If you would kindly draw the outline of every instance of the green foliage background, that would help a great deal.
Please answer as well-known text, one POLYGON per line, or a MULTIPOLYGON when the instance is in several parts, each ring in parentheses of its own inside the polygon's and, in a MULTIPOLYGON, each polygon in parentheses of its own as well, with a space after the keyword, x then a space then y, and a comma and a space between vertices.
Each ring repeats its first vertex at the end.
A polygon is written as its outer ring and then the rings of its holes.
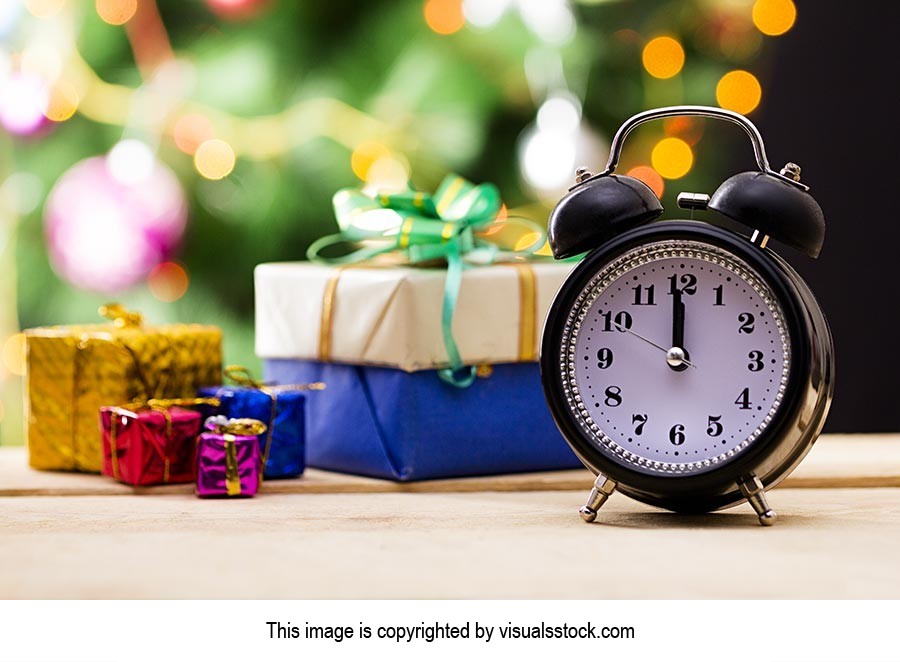
MULTIPOLYGON (((199 1, 161 0, 158 5, 176 53, 195 67, 196 83, 190 99, 245 118, 276 113, 304 98, 332 96, 383 122, 410 163, 414 187, 432 189, 449 170, 475 180, 496 182, 510 207, 529 204, 536 220, 543 220, 553 201, 540 199, 521 181, 516 142, 534 117, 545 91, 529 88, 524 61, 531 52, 559 51, 569 89, 584 102, 584 121, 607 139, 625 118, 647 107, 689 102, 715 104, 715 81, 730 68, 760 69, 759 49, 712 46, 708 36, 723 16, 749 21, 751 1, 647 0, 598 1, 573 4, 578 28, 572 41, 558 48, 541 42, 512 10, 489 31, 466 27, 451 36, 437 35, 425 25, 421 0, 330 0, 326 2, 277 1, 258 17, 234 23, 220 19, 199 1), (641 48, 649 38, 663 33, 676 35, 686 47, 687 63, 681 74, 670 80, 654 80, 641 67, 641 48)), ((330 202, 334 190, 360 182, 351 171, 349 149, 321 136, 266 162, 239 157, 234 173, 221 183, 204 180, 195 171, 190 158, 163 138, 158 156, 176 172, 190 200, 189 227, 178 258, 192 279, 187 296, 171 304, 158 302, 143 284, 117 297, 152 321, 199 321, 218 324, 225 330, 227 360, 260 369, 253 352, 253 268, 260 262, 302 259, 309 242, 336 229, 330 202)), ((18 221, 14 236, 17 312, 21 328, 95 320, 97 306, 109 298, 74 289, 54 273, 48 261, 40 208, 18 221)), ((17 170, 39 176, 46 193, 64 172, 81 159, 104 153, 122 137, 124 127, 99 124, 77 115, 44 137, 22 139, 0 134, 0 179, 17 170)), ((136 88, 143 84, 123 29, 102 23, 88 0, 80 7, 77 48, 102 79, 136 88)), ((682 181, 668 188, 665 201, 670 208, 678 190, 707 190, 722 179, 721 164, 732 157, 720 149, 704 149, 707 139, 697 147, 698 166, 682 181)), ((662 135, 662 126, 650 126, 631 139, 623 166, 648 162, 651 145, 662 135)), ((11 51, 24 46, 25 35, 12 33, 4 46, 11 51)))

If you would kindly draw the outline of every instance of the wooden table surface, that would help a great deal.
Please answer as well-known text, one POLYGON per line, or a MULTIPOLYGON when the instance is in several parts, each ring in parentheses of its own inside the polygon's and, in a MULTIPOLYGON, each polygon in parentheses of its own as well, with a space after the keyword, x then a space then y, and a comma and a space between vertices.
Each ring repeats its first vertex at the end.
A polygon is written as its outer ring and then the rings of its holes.
POLYGON ((0 598, 900 598, 900 437, 824 437, 788 486, 772 491, 769 499, 781 518, 773 528, 759 527, 749 505, 704 516, 683 516, 662 512, 614 494, 595 525, 585 525, 576 515, 591 481, 580 471, 404 486, 313 471, 302 481, 266 485, 268 492, 250 500, 200 501, 176 486, 137 495, 100 477, 30 472, 20 448, 0 451, 0 547, 0 598))

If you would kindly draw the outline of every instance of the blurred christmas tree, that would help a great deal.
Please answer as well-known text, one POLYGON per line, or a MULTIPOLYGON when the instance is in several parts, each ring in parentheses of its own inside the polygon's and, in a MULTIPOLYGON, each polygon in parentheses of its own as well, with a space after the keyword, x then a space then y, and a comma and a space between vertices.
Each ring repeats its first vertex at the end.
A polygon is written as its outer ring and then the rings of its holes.
MULTIPOLYGON (((1 0, 0 15, 0 167, 0 428, 3 444, 20 442, 20 378, 25 363, 20 327, 94 320, 96 306, 114 297, 154 321, 205 321, 224 327, 227 360, 253 366, 253 268, 258 262, 301 259, 310 241, 335 229, 330 195, 344 185, 432 188, 449 169, 499 186, 509 207, 541 221, 579 166, 605 163, 607 138, 626 117, 647 107, 683 103, 717 104, 749 113, 761 102, 760 72, 763 38, 787 33, 797 16, 792 0, 393 0, 306 2, 263 0, 1 0)), ((678 119, 640 130, 630 142, 622 166, 671 201, 680 189, 706 190, 723 156, 721 149, 702 154, 703 122, 678 119), (693 168, 696 153, 704 167, 693 168)))

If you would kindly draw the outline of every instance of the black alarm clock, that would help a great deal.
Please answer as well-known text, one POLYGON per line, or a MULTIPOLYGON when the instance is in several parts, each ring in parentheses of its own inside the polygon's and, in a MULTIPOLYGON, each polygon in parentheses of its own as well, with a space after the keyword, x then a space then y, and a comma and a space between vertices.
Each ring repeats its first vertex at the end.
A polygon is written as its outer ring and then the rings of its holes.
POLYGON ((556 423, 573 450, 597 477, 581 516, 590 523, 615 489, 639 501, 678 512, 699 514, 749 501, 764 526, 776 520, 764 494, 789 474, 805 456, 821 432, 833 394, 833 344, 826 319, 808 286, 791 266, 766 245, 771 238, 816 258, 824 242, 824 213, 800 180, 800 167, 790 163, 778 173, 770 168, 760 132, 746 117, 722 108, 683 106, 646 111, 627 120, 614 136, 606 169, 597 175, 580 168, 575 185, 553 210, 547 227, 550 247, 558 260, 590 251, 562 285, 547 316, 542 338, 540 363, 544 393, 556 423), (742 127, 753 144, 758 170, 732 175, 713 194, 681 193, 676 200, 682 209, 711 211, 709 221, 660 220, 664 207, 648 186, 634 178, 614 173, 625 138, 635 127, 650 120, 679 116, 696 116, 726 120, 742 127))

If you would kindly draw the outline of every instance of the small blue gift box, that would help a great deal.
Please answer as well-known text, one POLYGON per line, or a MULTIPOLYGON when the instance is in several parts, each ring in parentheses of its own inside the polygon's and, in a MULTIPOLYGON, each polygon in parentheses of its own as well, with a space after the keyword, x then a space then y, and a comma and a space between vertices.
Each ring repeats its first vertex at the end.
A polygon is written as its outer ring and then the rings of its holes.
POLYGON ((571 267, 557 264, 501 265, 468 269, 464 275, 452 328, 467 366, 478 366, 478 376, 470 386, 461 389, 440 379, 437 370, 447 364, 441 333, 441 307, 445 270, 408 268, 337 269, 304 263, 262 264, 256 268, 257 353, 263 358, 265 380, 280 383, 324 382, 328 388, 308 400, 307 461, 312 467, 402 481, 574 468, 582 466, 554 425, 543 397, 536 354, 540 326, 556 291, 571 267))
POLYGON ((295 386, 233 386, 205 387, 198 392, 199 397, 214 397, 220 401, 219 407, 202 413, 207 415, 221 414, 230 419, 257 419, 267 424, 267 430, 259 436, 261 459, 264 466, 265 479, 296 478, 302 474, 306 465, 306 438, 305 421, 306 397, 304 391, 318 388, 319 384, 304 384, 295 386))

